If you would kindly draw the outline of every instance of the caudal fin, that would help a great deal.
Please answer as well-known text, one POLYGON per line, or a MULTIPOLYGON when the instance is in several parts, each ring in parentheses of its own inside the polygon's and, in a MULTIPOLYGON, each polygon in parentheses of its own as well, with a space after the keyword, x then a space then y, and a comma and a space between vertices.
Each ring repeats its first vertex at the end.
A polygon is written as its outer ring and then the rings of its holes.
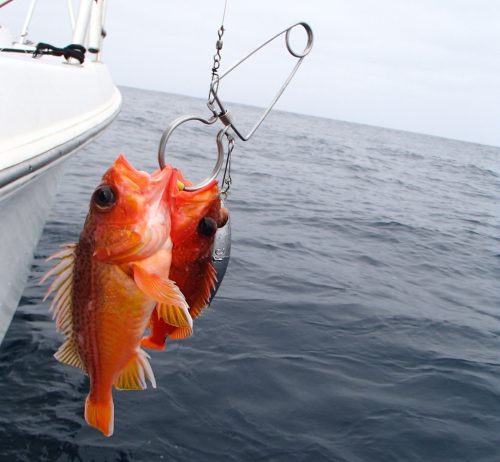
POLYGON ((90 396, 87 396, 85 404, 85 419, 87 423, 101 431, 104 435, 108 437, 112 435, 114 430, 114 405, 112 399, 106 402, 95 402, 90 399, 90 396))

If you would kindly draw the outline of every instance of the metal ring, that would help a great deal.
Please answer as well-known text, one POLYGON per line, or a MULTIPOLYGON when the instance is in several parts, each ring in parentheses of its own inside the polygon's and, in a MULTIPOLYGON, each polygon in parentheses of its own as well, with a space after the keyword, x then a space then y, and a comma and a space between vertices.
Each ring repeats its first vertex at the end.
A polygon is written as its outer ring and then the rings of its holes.
MULTIPOLYGON (((158 153, 158 159, 161 170, 166 166, 165 159, 165 150, 167 142, 175 129, 182 124, 189 121, 199 121, 206 125, 211 125, 217 120, 216 116, 209 119, 204 119, 197 116, 182 116, 173 121, 171 125, 164 131, 160 143, 158 153)), ((216 138, 218 153, 217 161, 209 177, 196 185, 189 186, 185 186, 184 190, 189 191, 195 191, 204 187, 216 178, 222 166, 224 158, 224 148, 222 138, 230 127, 229 125, 220 130, 216 138)))
POLYGON ((287 48, 290 54, 297 58, 302 58, 308 55, 313 45, 313 33, 311 28, 308 24, 304 22, 300 22, 290 27, 286 32, 285 39, 287 48), (307 43, 302 53, 298 53, 293 50, 290 41, 290 34, 293 29, 298 26, 302 26, 305 30, 307 34, 307 43))

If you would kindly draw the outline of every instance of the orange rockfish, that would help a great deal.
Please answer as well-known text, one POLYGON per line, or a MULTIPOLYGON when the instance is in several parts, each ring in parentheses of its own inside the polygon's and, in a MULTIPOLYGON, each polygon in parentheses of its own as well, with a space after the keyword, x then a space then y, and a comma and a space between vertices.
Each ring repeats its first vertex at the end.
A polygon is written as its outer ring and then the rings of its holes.
POLYGON ((114 426, 114 410, 111 387, 119 389, 145 389, 147 378, 155 388, 155 379, 146 353, 140 349, 140 341, 155 306, 159 303, 164 320, 181 328, 192 328, 192 321, 185 299, 177 286, 168 277, 171 263, 172 243, 170 236, 171 224, 169 208, 163 197, 173 172, 170 166, 151 175, 135 170, 121 154, 103 177, 102 181, 93 194, 88 215, 78 243, 66 245, 64 249, 51 257, 61 261, 43 277, 56 276, 45 295, 56 291, 51 307, 57 328, 65 334, 66 340, 54 355, 59 361, 82 369, 90 377, 90 391, 85 402, 85 418, 88 424, 97 428, 106 436, 111 436, 114 426))
MULTIPOLYGON (((184 295, 189 306, 189 313, 193 319, 199 315, 203 308, 208 305, 211 293, 217 282, 216 272, 212 262, 212 252, 217 228, 222 226, 227 222, 228 216, 227 210, 221 206, 218 184, 216 179, 201 189, 194 191, 183 190, 183 185, 190 184, 179 171, 174 170, 170 182, 163 199, 170 205, 172 222, 171 229, 171 236, 173 245, 172 256, 169 278, 175 282, 184 295)), ((150 324, 150 335, 142 340, 141 345, 147 348, 163 350, 167 336, 173 339, 181 339, 191 335, 193 329, 189 326, 180 327, 166 322, 160 305, 152 314, 150 324)))

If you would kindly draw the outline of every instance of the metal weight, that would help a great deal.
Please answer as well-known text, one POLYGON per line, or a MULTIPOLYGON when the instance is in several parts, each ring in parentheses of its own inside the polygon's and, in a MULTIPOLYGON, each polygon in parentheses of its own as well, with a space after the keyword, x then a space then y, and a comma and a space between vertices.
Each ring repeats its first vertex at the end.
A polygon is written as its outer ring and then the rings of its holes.
POLYGON ((215 237, 214 246, 212 254, 212 259, 217 275, 217 280, 215 288, 212 290, 209 304, 217 292, 226 272, 229 263, 231 246, 231 234, 230 217, 225 225, 217 230, 215 237))

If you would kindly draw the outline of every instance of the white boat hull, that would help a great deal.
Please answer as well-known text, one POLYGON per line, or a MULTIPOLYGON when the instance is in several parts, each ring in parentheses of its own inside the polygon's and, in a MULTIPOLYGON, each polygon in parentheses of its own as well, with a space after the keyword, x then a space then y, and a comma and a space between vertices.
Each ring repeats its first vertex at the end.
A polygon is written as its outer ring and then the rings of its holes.
POLYGON ((55 165, 29 180, 0 199, 0 236, 0 253, 1 257, 0 268, 0 342, 2 341, 20 300, 29 272, 34 250, 42 231, 50 205, 54 197, 57 187, 57 182, 61 169, 61 162, 55 165))
POLYGON ((50 57, 34 60, 28 56, 7 56, 0 53, 0 288, 0 344, 4 337, 23 291, 28 276, 33 253, 43 228, 48 212, 56 191, 62 164, 69 156, 101 133, 118 114, 121 104, 121 95, 112 82, 108 72, 102 63, 89 62, 82 66, 67 64, 60 58, 50 57))

